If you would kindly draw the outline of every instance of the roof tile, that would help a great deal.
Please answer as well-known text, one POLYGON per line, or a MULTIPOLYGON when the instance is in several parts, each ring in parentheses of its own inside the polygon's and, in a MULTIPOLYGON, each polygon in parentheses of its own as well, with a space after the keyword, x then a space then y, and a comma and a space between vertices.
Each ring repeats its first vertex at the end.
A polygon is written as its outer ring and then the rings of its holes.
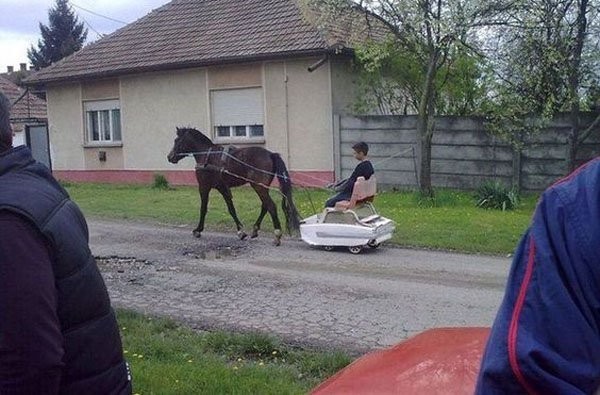
POLYGON ((15 103, 18 99, 19 101, 11 107, 11 119, 39 118, 43 119, 47 118, 46 102, 43 100, 32 94, 27 93, 22 89, 11 81, 1 76, 0 77, 0 92, 4 93, 10 102, 15 103))

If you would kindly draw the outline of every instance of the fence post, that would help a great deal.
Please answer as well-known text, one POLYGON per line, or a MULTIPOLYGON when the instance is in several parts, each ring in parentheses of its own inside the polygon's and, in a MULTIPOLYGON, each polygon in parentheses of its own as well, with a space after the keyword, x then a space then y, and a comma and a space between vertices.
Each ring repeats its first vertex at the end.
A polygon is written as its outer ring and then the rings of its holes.
POLYGON ((513 166, 512 185, 515 190, 519 193, 521 192, 522 182, 522 150, 519 148, 514 148, 512 153, 513 159, 513 166))
POLYGON ((338 114, 333 114, 333 137, 334 171, 334 181, 341 178, 341 116, 338 114))

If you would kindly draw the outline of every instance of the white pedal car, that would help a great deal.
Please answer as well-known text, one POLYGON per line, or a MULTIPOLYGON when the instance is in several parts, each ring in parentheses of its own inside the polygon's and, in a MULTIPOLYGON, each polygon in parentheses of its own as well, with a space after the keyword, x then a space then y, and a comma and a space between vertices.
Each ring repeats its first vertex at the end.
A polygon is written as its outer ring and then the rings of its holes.
POLYGON ((307 218, 301 222, 300 229, 302 241, 314 246, 322 246, 327 250, 331 250, 336 247, 347 247, 352 254, 359 254, 365 247, 376 248, 383 242, 390 239, 395 229, 395 222, 379 215, 371 203, 376 193, 376 180, 373 175, 369 180, 359 177, 355 183, 351 200, 338 202, 334 208, 326 208, 320 213, 307 218))

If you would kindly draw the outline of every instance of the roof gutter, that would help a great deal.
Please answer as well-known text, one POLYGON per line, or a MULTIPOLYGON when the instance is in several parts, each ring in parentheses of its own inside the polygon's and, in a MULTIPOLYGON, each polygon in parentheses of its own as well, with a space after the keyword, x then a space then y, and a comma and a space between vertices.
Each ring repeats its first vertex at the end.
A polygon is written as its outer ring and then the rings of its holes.
POLYGON ((21 82, 28 86, 43 85, 64 82, 68 82, 83 81, 98 78, 109 78, 132 74, 195 68, 221 65, 247 63, 260 61, 275 60, 293 57, 294 58, 313 56, 325 56, 326 59, 329 55, 345 55, 350 56, 354 53, 353 49, 336 47, 310 50, 266 54, 250 56, 245 56, 213 59, 202 61, 195 61, 156 65, 144 67, 134 67, 97 72, 93 73, 52 78, 44 78, 36 79, 34 74, 21 82))

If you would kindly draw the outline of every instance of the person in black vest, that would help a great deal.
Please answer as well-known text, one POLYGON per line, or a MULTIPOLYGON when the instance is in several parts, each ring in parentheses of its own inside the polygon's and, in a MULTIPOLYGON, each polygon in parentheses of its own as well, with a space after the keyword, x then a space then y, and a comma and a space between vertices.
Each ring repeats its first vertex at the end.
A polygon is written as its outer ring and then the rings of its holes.
POLYGON ((120 395, 131 394, 131 383, 128 368, 124 359, 118 326, 104 282, 89 249, 87 224, 81 212, 45 166, 35 161, 26 145, 12 148, 12 131, 9 119, 9 101, 0 92, 0 394, 54 394, 73 395, 77 394, 120 395))
POLYGON ((353 191, 354 185, 358 177, 364 177, 367 181, 374 173, 374 169, 367 157, 369 149, 368 145, 364 142, 360 142, 353 145, 353 155, 360 163, 355 168, 353 172, 349 178, 341 181, 331 187, 338 193, 326 201, 325 207, 334 207, 337 202, 346 200, 350 200, 353 191))

